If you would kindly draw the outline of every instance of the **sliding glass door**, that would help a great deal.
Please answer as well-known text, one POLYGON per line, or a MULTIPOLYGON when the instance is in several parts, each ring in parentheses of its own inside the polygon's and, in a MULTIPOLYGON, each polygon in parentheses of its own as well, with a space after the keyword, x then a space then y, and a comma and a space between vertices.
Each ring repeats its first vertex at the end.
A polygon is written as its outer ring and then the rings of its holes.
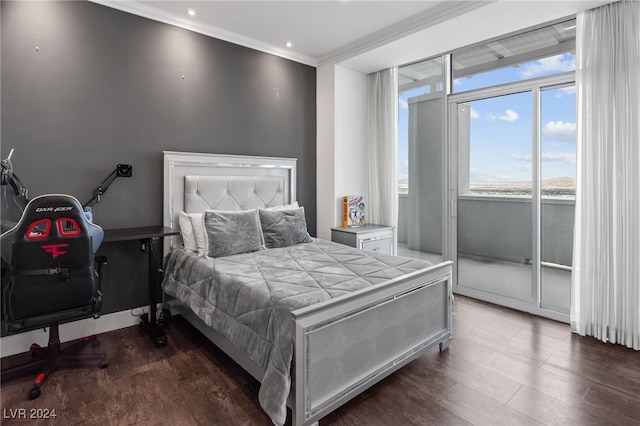
POLYGON ((532 181, 531 154, 533 149, 531 128, 532 116, 532 92, 523 92, 480 99, 457 104, 458 126, 458 168, 459 172, 457 198, 457 266, 459 286, 509 298, 531 302, 533 297, 532 278, 532 181))
POLYGON ((569 322, 576 174, 575 19, 567 19, 458 49, 444 55, 399 67, 398 189, 399 193, 398 234, 398 254, 435 261, 454 260, 454 292, 562 321, 569 322))
POLYGON ((575 153, 575 97, 571 75, 559 75, 450 96, 450 159, 449 164, 452 211, 449 230, 453 245, 449 256, 456 261, 456 291, 473 297, 566 321, 570 300, 570 282, 576 158, 575 153))

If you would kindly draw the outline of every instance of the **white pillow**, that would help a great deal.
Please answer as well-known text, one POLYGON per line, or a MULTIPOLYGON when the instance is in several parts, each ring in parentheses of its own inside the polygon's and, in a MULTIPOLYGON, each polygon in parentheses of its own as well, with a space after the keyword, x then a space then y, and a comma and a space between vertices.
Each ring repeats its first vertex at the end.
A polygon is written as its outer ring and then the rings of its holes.
POLYGON ((194 236, 198 254, 202 256, 206 256, 208 252, 208 244, 206 232, 204 225, 203 213, 193 213, 188 215, 192 224, 194 236))
POLYGON ((196 242, 192 224, 188 214, 184 212, 180 212, 179 219, 179 225, 183 243, 184 248, 191 251, 198 252, 196 242))
POLYGON ((197 253, 203 256, 207 254, 208 248, 207 240, 203 220, 203 213, 189 213, 181 212, 179 218, 179 222, 181 234, 183 241, 184 248, 197 253))

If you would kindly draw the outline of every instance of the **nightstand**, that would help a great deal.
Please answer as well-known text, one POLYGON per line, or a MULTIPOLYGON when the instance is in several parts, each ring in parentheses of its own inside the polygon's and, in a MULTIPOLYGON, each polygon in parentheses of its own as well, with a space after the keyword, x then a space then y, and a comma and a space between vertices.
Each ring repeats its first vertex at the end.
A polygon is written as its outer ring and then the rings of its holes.
POLYGON ((366 224, 358 227, 336 227, 331 229, 331 241, 343 244, 363 250, 377 253, 394 255, 394 236, 395 228, 391 226, 370 224, 366 224))

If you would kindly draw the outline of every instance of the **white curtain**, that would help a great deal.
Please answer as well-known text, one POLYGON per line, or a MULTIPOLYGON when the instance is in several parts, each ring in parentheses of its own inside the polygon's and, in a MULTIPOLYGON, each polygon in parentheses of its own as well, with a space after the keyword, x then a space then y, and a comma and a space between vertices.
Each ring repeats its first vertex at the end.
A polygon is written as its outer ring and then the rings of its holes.
POLYGON ((640 350, 640 60, 640 3, 633 1, 621 1, 578 14, 577 26, 578 153, 579 170, 577 187, 571 317, 572 330, 581 335, 589 335, 606 342, 617 343, 640 350))
POLYGON ((368 75, 369 106, 368 120, 370 147, 369 154, 369 201, 366 222, 397 227, 398 205, 397 160, 398 84, 398 71, 396 67, 384 70, 368 75))

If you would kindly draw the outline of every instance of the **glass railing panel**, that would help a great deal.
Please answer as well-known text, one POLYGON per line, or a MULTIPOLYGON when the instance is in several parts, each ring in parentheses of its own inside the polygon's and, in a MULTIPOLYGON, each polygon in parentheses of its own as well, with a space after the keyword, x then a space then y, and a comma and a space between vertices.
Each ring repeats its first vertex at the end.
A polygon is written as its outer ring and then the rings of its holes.
POLYGON ((443 260, 443 181, 445 170, 444 159, 444 84, 444 58, 438 57, 399 68, 399 102, 398 178, 399 202, 398 251, 399 255, 425 259, 436 263, 443 260))

